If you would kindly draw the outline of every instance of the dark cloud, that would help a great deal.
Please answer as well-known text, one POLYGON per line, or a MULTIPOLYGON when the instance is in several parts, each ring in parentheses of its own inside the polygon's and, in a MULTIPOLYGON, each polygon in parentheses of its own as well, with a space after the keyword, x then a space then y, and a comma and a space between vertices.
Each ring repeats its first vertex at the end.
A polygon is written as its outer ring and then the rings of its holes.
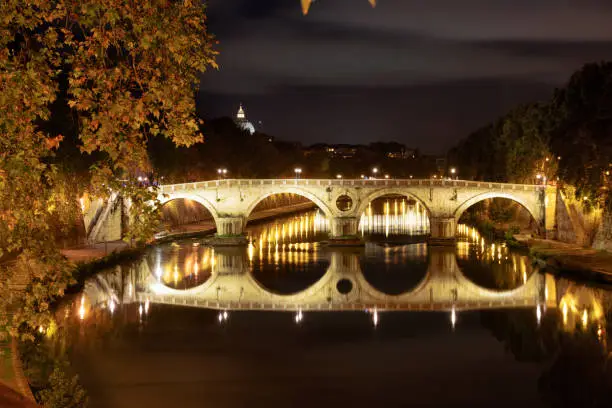
POLYGON ((322 141, 363 143, 384 139, 394 139, 429 151, 442 152, 474 128, 486 123, 516 104, 544 98, 585 62, 609 58, 612 47, 612 2, 543 0, 432 0, 428 1, 380 0, 375 10, 364 0, 317 0, 306 18, 300 14, 299 0, 209 0, 210 29, 220 40, 220 71, 204 74, 200 108, 205 116, 230 115, 240 100, 247 103, 248 113, 263 121, 264 130, 282 137, 309 143, 322 141))

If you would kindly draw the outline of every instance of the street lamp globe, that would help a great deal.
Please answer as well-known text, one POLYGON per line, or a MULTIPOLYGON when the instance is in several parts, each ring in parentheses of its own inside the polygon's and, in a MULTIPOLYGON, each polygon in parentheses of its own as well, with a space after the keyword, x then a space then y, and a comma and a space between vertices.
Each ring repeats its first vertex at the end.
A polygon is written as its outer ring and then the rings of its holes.
POLYGON ((342 179, 343 175, 342 177, 342 174, 337 174, 336 177, 338 179, 342 179))

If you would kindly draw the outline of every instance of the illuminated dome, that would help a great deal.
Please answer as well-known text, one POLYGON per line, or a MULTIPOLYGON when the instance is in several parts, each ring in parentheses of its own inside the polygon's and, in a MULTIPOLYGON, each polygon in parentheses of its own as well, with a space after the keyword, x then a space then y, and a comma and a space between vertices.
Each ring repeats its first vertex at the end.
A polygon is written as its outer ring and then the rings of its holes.
POLYGON ((236 119, 235 121, 238 127, 239 127, 243 130, 248 132, 252 135, 255 131, 255 128, 253 124, 247 120, 245 112, 242 106, 242 104, 240 104, 239 109, 236 115, 236 119))

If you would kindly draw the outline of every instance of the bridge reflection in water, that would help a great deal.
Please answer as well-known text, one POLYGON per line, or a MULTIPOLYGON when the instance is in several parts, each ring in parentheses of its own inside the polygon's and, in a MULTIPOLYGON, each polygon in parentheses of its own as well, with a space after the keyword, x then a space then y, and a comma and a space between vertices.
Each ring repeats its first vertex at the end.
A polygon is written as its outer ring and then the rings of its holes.
MULTIPOLYGON (((169 248, 172 255, 161 261, 162 250, 154 251, 128 272, 102 273, 87 282, 78 311, 79 315, 86 316, 90 308, 107 308, 112 312, 118 305, 136 303, 142 313, 148 313, 153 304, 167 304, 221 310, 220 318, 235 310, 293 311, 301 319, 306 312, 366 310, 370 312, 374 323, 378 322, 379 313, 387 311, 445 311, 450 313, 451 324, 455 324, 459 312, 466 310, 478 310, 504 308, 533 308, 539 319, 546 308, 555 308, 558 303, 553 276, 534 273, 516 289, 497 291, 484 288, 467 279, 458 265, 455 250, 442 248, 428 248, 426 273, 414 288, 400 294, 389 294, 375 288, 363 275, 361 260, 364 250, 324 250, 313 244, 310 251, 303 251, 305 258, 318 254, 330 263, 322 277, 308 287, 293 294, 280 294, 267 288, 258 281, 252 271, 255 258, 251 258, 244 248, 220 248, 212 249, 191 243, 182 247, 169 248)), ((406 252, 406 256, 423 257, 423 252, 406 252)), ((290 261, 287 256, 285 262, 301 262, 299 257, 290 261)))

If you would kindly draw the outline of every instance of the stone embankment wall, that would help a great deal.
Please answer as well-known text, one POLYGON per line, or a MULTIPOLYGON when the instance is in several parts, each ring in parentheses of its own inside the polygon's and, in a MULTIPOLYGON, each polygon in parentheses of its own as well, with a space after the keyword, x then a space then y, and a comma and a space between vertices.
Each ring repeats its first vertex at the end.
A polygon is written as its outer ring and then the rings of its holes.
POLYGON ((557 194, 556 213, 556 239, 563 242, 580 245, 585 247, 596 246, 599 237, 599 245, 602 246, 605 240, 605 230, 608 229, 608 242, 610 239, 610 216, 602 217, 603 210, 599 209, 590 209, 583 205, 583 202, 575 198, 575 191, 572 187, 564 186, 563 189, 559 189, 557 194), (604 220, 608 218, 607 224, 604 220))
POLYGON ((84 225, 88 242, 99 242, 120 240, 123 235, 123 226, 125 223, 124 217, 128 216, 124 205, 124 201, 119 197, 110 197, 106 199, 96 198, 87 198, 81 201, 84 225))
POLYGON ((603 215, 600 228, 598 230, 593 244, 593 248, 597 249, 602 250, 612 251, 612 213, 607 212, 603 215))

